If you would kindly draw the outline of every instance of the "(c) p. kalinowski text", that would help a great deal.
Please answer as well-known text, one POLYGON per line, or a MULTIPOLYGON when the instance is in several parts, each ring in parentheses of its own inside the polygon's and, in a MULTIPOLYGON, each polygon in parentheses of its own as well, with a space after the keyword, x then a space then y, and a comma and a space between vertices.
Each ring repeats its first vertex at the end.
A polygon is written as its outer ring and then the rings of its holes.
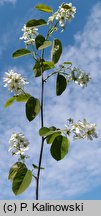
POLYGON ((83 206, 84 208, 83 203, 79 204, 77 203, 68 205, 64 204, 65 205, 61 204, 55 205, 47 203, 41 205, 40 203, 35 203, 37 204, 33 203, 32 206, 32 210, 35 211, 83 211, 83 206))

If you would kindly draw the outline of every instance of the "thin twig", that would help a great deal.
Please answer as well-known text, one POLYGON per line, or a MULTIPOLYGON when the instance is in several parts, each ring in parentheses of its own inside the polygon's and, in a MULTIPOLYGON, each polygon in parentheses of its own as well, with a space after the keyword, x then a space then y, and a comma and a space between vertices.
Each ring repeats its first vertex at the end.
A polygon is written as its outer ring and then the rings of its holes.
POLYGON ((59 71, 56 71, 47 76, 44 80, 45 83, 51 76, 52 76, 59 73, 59 74, 63 74, 67 76, 69 76, 71 75, 64 72, 57 70, 59 71))

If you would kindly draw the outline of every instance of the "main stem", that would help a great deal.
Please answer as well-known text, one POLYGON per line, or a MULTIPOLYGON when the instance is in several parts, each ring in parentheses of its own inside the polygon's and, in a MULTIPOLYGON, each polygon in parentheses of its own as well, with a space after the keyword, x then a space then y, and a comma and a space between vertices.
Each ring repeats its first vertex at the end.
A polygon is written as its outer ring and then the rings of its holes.
MULTIPOLYGON (((44 142, 44 138, 42 136, 41 147, 39 159, 38 172, 36 178, 36 200, 40 199, 39 198, 39 185, 40 175, 41 165, 43 153, 44 142)), ((42 77, 41 82, 41 127, 45 126, 44 125, 43 110, 43 106, 44 92, 44 80, 43 75, 42 64, 41 67, 41 73, 42 77)), ((44 50, 43 48, 41 59, 43 60, 44 58, 44 50)), ((46 39, 48 39, 49 35, 49 33, 50 29, 47 34, 46 39)))
MULTIPOLYGON (((41 147, 39 160, 38 171, 36 179, 36 200, 40 199, 39 198, 39 186, 40 172, 41 165, 43 152, 44 142, 44 138, 42 137, 41 147)), ((43 116, 43 105, 44 91, 44 84, 43 75, 42 73, 41 87, 41 127, 45 126, 44 125, 43 116)))

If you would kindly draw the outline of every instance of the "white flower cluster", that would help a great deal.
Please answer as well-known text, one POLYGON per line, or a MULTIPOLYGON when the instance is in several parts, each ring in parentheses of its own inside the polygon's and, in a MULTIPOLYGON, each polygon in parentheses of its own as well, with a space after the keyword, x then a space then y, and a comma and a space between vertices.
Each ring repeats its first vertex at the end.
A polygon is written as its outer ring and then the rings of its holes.
POLYGON ((17 95, 23 92, 22 91, 22 90, 25 84, 28 84, 28 82, 26 82, 26 80, 20 75, 22 74, 17 73, 13 70, 7 70, 9 71, 5 73, 6 77, 3 78, 4 84, 5 82, 4 87, 8 87, 8 90, 15 93, 17 95))
POLYGON ((67 19, 69 21, 70 19, 71 21, 72 17, 73 19, 76 12, 76 7, 72 6, 72 3, 64 3, 60 5, 58 10, 51 16, 49 17, 48 22, 49 23, 54 21, 55 20, 59 20, 59 25, 64 29, 66 21, 67 19))
POLYGON ((35 43, 35 39, 36 35, 38 35, 37 29, 38 31, 38 29, 34 27, 26 27, 26 25, 24 25, 22 29, 23 33, 22 37, 20 37, 21 40, 25 40, 24 41, 26 45, 34 44, 35 43))
POLYGON ((83 72, 79 69, 78 68, 74 68, 72 71, 72 80, 75 80, 73 81, 82 87, 86 87, 88 83, 91 79, 90 75, 85 73, 86 72, 83 72))
POLYGON ((24 152, 28 150, 29 141, 25 138, 24 134, 20 133, 13 133, 11 136, 10 140, 9 141, 9 142, 11 146, 9 147, 9 151, 13 150, 12 151, 12 155, 20 155, 20 157, 23 156, 25 157, 22 158, 26 157, 24 155, 24 152))
POLYGON ((91 76, 80 69, 75 67, 72 67, 72 65, 68 66, 67 67, 66 63, 62 63, 64 64, 59 65, 60 69, 59 71, 64 74, 66 75, 67 83, 70 83, 71 81, 75 81, 74 82, 82 87, 86 87, 89 81, 91 80, 91 76), (69 73, 66 72, 70 71, 69 72, 69 73))
POLYGON ((96 128, 96 124, 92 124, 86 121, 88 120, 85 119, 82 121, 79 120, 77 123, 74 123, 73 119, 69 119, 69 122, 68 127, 66 124, 67 132, 69 131, 71 133, 72 131, 74 135, 73 138, 76 139, 89 138, 87 139, 93 140, 93 138, 97 138, 96 128))

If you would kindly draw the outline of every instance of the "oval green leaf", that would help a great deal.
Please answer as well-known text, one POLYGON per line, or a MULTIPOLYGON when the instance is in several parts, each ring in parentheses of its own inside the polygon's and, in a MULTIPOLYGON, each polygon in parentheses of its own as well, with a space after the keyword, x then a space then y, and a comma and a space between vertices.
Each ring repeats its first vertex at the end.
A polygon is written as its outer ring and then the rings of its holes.
POLYGON ((13 105, 11 104, 15 101, 16 97, 14 96, 12 97, 9 99, 8 99, 4 105, 5 109, 6 108, 11 105, 13 105))
POLYGON ((35 64, 33 68, 35 76, 36 77, 38 77, 42 75, 40 74, 47 70, 49 70, 55 67, 54 63, 52 62, 48 62, 47 60, 47 62, 43 60, 43 61, 39 59, 35 64), (41 68, 42 65, 42 70, 41 68))
POLYGON ((56 83, 56 95, 59 96, 65 91, 67 84, 66 78, 62 75, 61 76, 58 72, 56 83))
POLYGON ((41 129, 40 127, 39 134, 40 136, 45 137, 46 137, 55 133, 59 133, 57 134, 61 133, 61 130, 60 129, 56 129, 55 127, 46 128, 48 127, 42 127, 41 129), (55 129, 52 129, 53 128, 55 129))
POLYGON ((51 144, 58 135, 61 134, 61 133, 59 129, 57 130, 57 128, 53 126, 49 128, 51 132, 55 132, 53 134, 47 136, 46 141, 47 141, 47 144, 51 144), (59 130, 59 132, 56 132, 57 131, 59 130))
POLYGON ((43 61, 43 71, 49 70, 55 67, 54 63, 52 62, 45 61, 44 63, 43 61))
POLYGON ((36 77, 42 76, 41 75, 41 71, 40 62, 36 62, 33 68, 35 76, 36 77))
POLYGON ((26 165, 24 163, 20 162, 15 162, 17 163, 13 164, 14 165, 10 168, 9 173, 8 179, 10 180, 14 180, 13 179, 18 171, 18 170, 22 168, 26 168, 26 165))
POLYGON ((35 8, 41 11, 49 13, 52 13, 53 11, 50 7, 45 4, 39 4, 35 6, 35 8))
POLYGON ((50 129, 46 127, 42 127, 41 129, 40 127, 39 134, 39 135, 45 137, 43 136, 47 136, 46 135, 50 130, 50 129))
POLYGON ((53 158, 58 161, 64 158, 68 152, 69 146, 69 140, 65 137, 61 135, 60 135, 56 137, 51 146, 51 147, 50 151, 53 158))
POLYGON ((45 40, 44 36, 40 34, 35 38, 36 49, 38 49, 42 44, 43 46, 43 44, 45 40))
POLYGON ((51 58, 55 65, 57 62, 58 62, 62 53, 62 45, 60 40, 56 39, 54 39, 51 53, 51 58))
POLYGON ((46 140, 47 141, 47 145, 48 144, 54 143, 53 142, 55 139, 61 132, 55 132, 57 133, 53 133, 53 134, 48 136, 46 140))
POLYGON ((40 103, 39 99, 32 97, 30 97, 27 102, 26 105, 26 116, 29 121, 31 121, 39 114, 40 110, 41 106, 40 108, 40 103))
POLYGON ((28 100, 31 96, 30 94, 26 93, 24 94, 20 94, 16 96, 16 101, 19 102, 27 102, 28 100))
POLYGON ((26 27, 39 27, 45 25, 47 25, 47 22, 43 19, 37 19, 39 20, 34 19, 33 20, 29 20, 26 24, 26 27))
POLYGON ((45 41, 44 41, 42 45, 37 49, 40 50, 41 50, 46 48, 52 45, 52 42, 47 40, 45 41))
POLYGON ((29 170, 25 168, 20 168, 22 169, 19 169, 13 180, 12 189, 15 195, 18 195, 24 192, 29 186, 32 180, 32 172, 29 170))
POLYGON ((33 53, 29 50, 22 48, 24 49, 20 49, 16 51, 12 54, 12 57, 15 58, 21 57, 27 55, 28 55, 33 53))

